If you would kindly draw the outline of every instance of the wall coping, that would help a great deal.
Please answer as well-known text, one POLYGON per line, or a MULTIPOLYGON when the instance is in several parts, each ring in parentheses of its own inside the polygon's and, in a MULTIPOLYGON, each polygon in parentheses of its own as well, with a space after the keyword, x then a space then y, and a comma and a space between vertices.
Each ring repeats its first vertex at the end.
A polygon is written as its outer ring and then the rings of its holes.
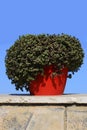
POLYGON ((87 94, 72 94, 68 95, 67 93, 67 95, 53 96, 35 96, 25 95, 15 94, 17 95, 13 94, 15 95, 0 95, 0 104, 28 104, 26 105, 31 104, 87 104, 87 94))

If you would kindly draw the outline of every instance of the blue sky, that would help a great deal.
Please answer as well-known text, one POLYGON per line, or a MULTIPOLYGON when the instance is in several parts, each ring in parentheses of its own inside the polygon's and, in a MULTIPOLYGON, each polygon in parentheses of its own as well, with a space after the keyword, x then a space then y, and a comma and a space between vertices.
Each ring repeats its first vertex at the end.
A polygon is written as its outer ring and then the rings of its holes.
POLYGON ((13 94, 22 93, 26 93, 26 91, 23 92, 15 90, 15 86, 11 84, 11 82, 7 77, 5 73, 5 65, 4 58, 5 60, 6 51, 10 46, 14 44, 14 42, 18 39, 19 35, 32 34, 42 34, 40 33, 59 34, 64 33, 77 37, 80 41, 85 53, 84 63, 81 67, 79 71, 74 75, 72 79, 67 79, 67 83, 66 86, 64 94, 65 93, 87 93, 87 0, 38 0, 0 0, 0 94, 6 94, 15 93, 13 94))

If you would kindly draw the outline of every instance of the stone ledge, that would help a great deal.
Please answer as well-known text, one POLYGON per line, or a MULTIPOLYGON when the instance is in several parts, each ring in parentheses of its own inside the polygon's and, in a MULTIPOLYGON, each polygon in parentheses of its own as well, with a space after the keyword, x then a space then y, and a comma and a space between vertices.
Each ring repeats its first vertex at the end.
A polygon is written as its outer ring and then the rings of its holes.
POLYGON ((71 95, 67 95, 55 96, 32 96, 28 95, 30 96, 26 95, 0 95, 0 104, 55 104, 53 105, 58 104, 87 104, 87 94, 82 94, 84 95, 80 94, 75 94, 73 95, 72 93, 71 95))

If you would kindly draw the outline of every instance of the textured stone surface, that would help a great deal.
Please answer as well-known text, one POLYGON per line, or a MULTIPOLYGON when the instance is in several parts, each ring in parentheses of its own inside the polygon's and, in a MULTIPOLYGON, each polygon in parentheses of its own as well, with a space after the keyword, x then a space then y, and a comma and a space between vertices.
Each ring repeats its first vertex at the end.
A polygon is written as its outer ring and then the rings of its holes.
POLYGON ((31 116, 31 112, 27 109, 30 109, 26 107, 22 107, 18 106, 20 107, 14 106, 3 106, 1 107, 0 108, 0 118, 1 116, 0 120, 1 124, 0 126, 0 130, 26 130, 27 124, 28 124, 28 120, 31 116))
POLYGON ((69 107, 67 110, 67 130, 87 130, 87 105, 86 107, 80 106, 79 107, 75 106, 73 107, 69 107))
POLYGON ((57 130, 64 130, 64 107, 60 106, 62 107, 52 106, 38 106, 40 107, 36 106, 1 106, 0 109, 0 130, 54 130, 52 129, 57 130))
POLYGON ((74 95, 70 94, 72 95, 68 95, 54 96, 31 96, 23 95, 25 96, 19 95, 11 95, 13 96, 9 95, 0 95, 0 103, 12 103, 10 104, 15 103, 21 103, 32 104, 36 104, 34 103, 39 104, 37 103, 44 104, 42 103, 48 104, 52 104, 50 103, 55 104, 70 104, 74 103, 81 104, 87 104, 87 95, 83 95, 79 94, 74 95))
POLYGON ((87 95, 83 95, 78 94, 74 95, 70 95, 54 96, 37 96, 19 95, 0 95, 0 130, 87 130, 87 95))
POLYGON ((60 129, 58 130, 64 130, 64 108, 60 107, 40 107, 42 108, 38 108, 37 112, 32 116, 32 120, 31 118, 29 125, 28 123, 28 126, 26 130, 54 130, 52 129, 56 130, 60 129))

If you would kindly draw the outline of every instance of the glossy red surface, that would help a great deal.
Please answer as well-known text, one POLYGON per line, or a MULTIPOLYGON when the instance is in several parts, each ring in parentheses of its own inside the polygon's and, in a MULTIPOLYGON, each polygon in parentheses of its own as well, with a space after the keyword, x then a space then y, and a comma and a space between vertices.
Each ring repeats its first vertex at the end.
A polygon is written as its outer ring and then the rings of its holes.
POLYGON ((29 89, 31 95, 61 95, 63 94, 66 83, 67 76, 68 72, 68 69, 66 68, 64 68, 60 71, 63 73, 59 74, 56 74, 58 75, 52 76, 53 71, 54 72, 56 72, 56 71, 53 65, 49 65, 51 66, 46 66, 44 69, 44 75, 38 74, 35 80, 31 82, 29 89))

